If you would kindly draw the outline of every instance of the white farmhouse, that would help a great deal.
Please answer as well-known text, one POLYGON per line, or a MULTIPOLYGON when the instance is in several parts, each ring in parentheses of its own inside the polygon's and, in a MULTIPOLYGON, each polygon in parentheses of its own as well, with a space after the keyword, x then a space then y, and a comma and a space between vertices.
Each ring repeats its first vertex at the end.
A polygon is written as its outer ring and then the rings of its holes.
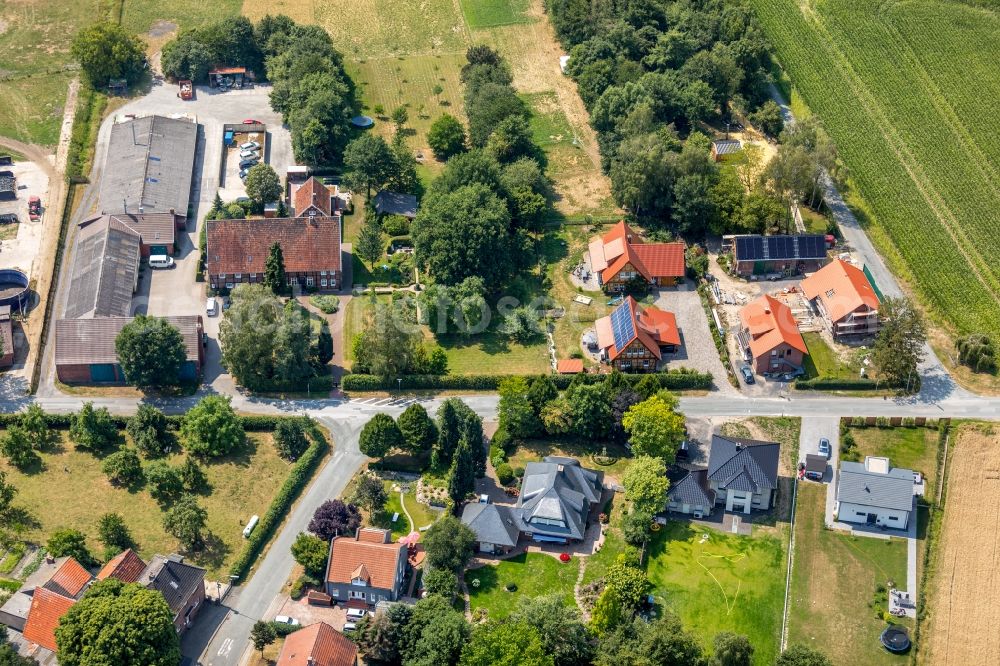
POLYGON ((841 464, 837 497, 837 518, 843 522, 872 525, 897 529, 906 529, 913 506, 914 496, 914 475, 912 470, 892 467, 888 458, 868 456, 863 463, 845 462, 841 464))

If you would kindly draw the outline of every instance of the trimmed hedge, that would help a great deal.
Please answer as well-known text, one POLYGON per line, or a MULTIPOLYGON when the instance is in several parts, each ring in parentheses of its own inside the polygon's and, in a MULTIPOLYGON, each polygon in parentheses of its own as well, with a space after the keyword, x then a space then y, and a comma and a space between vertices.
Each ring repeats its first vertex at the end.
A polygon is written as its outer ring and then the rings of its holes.
POLYGON ((863 391, 870 390, 898 388, 887 382, 878 383, 873 380, 860 378, 856 379, 842 379, 822 377, 805 380, 799 379, 794 382, 794 388, 801 390, 818 390, 822 391, 845 390, 858 390, 863 391))
MULTIPOLYGON (((329 442, 315 424, 309 433, 314 442, 296 463, 256 528, 246 542, 241 553, 230 569, 230 574, 240 579, 245 576, 263 548, 269 541, 294 502, 312 477, 314 470, 329 448, 329 442)), ((250 417, 262 420, 275 417, 250 417)))
MULTIPOLYGON (((494 391, 498 389, 499 383, 512 375, 404 375, 400 386, 396 378, 362 374, 352 374, 344 377, 342 381, 342 388, 346 391, 390 391, 398 388, 407 389, 472 390, 494 391)), ((673 390, 708 390, 714 385, 711 373, 702 373, 691 370, 681 369, 655 374, 662 388, 673 390)), ((573 380, 574 375, 549 375, 558 389, 566 389, 573 380)), ((594 384, 603 381, 606 375, 584 374, 582 381, 587 384, 594 384)), ((634 386, 646 375, 642 374, 625 375, 627 383, 634 386)), ((535 376, 528 375, 529 380, 535 376)))
MULTIPOLYGON (((276 428, 279 421, 285 419, 298 417, 258 415, 260 416, 243 416, 239 417, 244 429, 250 432, 270 431, 276 428)), ((71 427, 72 419, 76 414, 60 414, 44 413, 44 419, 49 427, 57 429, 67 429, 71 427)), ((20 422, 24 412, 16 412, 12 413, 0 413, 0 428, 6 428, 20 422)), ((184 415, 166 415, 167 425, 178 430, 184 417, 184 415)), ((111 415, 111 420, 118 428, 122 429, 126 427, 130 417, 111 415)))

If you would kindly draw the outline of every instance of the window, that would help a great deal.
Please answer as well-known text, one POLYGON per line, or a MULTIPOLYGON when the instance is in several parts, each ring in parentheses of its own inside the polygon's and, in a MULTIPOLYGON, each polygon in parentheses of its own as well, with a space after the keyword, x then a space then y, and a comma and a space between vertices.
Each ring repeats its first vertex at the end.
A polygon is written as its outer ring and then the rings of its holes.
POLYGON ((328 273, 325 271, 320 271, 320 276, 324 276, 328 273))
POLYGON ((338 588, 334 588, 333 587, 331 596, 337 598, 335 597, 339 597, 339 590, 338 588))
POLYGON ((315 278, 311 276, 307 276, 306 281, 306 286, 310 287, 314 286, 315 282, 315 278))
POLYGON ((250 273, 248 277, 252 280, 256 279, 257 275, 256 273, 250 273))
POLYGON ((320 281, 320 283, 322 287, 326 287, 328 282, 326 278, 322 278, 320 281))
POLYGON ((233 289, 234 287, 234 283, 230 282, 226 282, 224 286, 228 289, 233 289))
POLYGON ((238 273, 233 275, 235 280, 239 280, 242 278, 242 274, 238 273))
POLYGON ((890 516, 889 515, 888 520, 893 521, 897 521, 900 519, 896 516, 890 516))

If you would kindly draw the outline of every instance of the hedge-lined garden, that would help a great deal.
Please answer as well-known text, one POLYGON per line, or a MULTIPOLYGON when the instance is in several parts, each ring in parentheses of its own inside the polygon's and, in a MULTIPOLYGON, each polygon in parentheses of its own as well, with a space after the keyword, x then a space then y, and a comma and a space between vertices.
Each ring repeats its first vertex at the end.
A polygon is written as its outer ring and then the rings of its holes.
MULTIPOLYGON (((342 388, 346 391, 387 391, 400 389, 417 390, 471 390, 496 391, 503 380, 508 379, 511 375, 480 374, 476 375, 405 375, 399 378, 360 374, 351 374, 342 379, 342 388)), ((712 388, 713 378, 711 374, 684 369, 679 369, 647 375, 623 375, 623 382, 635 387, 645 377, 653 377, 659 384, 660 388, 677 391, 686 390, 708 390, 712 388)), ((582 375, 553 375, 549 376, 558 389, 566 389, 574 379, 578 382, 590 385, 602 382, 605 376, 596 374, 584 374, 582 375)), ((529 381, 537 376, 526 376, 529 381)))

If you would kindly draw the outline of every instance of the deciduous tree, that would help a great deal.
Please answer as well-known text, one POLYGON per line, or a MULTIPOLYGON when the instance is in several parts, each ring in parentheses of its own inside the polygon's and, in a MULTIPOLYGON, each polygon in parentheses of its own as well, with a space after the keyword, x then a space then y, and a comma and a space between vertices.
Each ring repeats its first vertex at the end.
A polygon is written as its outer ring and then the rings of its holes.
POLYGON ((182 367, 186 359, 186 351, 183 338, 179 330, 165 319, 140 314, 124 326, 116 338, 115 345, 117 355, 123 371, 128 382, 140 388, 172 386, 178 384, 182 367))
POLYGON ((361 514, 356 506, 344 502, 338 499, 326 501, 317 508, 308 526, 308 530, 325 542, 329 541, 337 536, 348 535, 354 535, 361 523, 361 514))
POLYGON ((139 452, 146 458, 154 458, 163 456, 168 452, 173 441, 167 430, 167 420, 163 412, 151 405, 141 404, 134 415, 127 420, 126 431, 139 452))
POLYGON ((635 510, 648 514, 658 513, 664 509, 669 482, 666 475, 666 466, 662 459, 646 455, 641 455, 633 459, 622 478, 626 497, 631 502, 635 510))
POLYGON ((134 83, 142 76, 145 60, 145 46, 142 41, 128 32, 118 23, 107 21, 94 24, 81 30, 74 38, 71 45, 71 54, 78 61, 92 86, 96 88, 103 88, 113 79, 124 79, 130 84, 134 83))
POLYGON ((454 571, 443 569, 431 569, 422 576, 422 583, 428 594, 434 594, 439 595, 449 600, 454 598, 458 589, 457 577, 454 571))
POLYGON ((98 522, 98 538, 104 544, 106 559, 110 558, 124 550, 134 547, 135 543, 124 519, 119 513, 110 512, 102 515, 98 522))
POLYGON ((163 527, 170 534, 179 540, 184 547, 188 549, 197 550, 203 545, 204 533, 207 523, 207 511, 199 505, 195 497, 189 494, 184 494, 165 513, 163 519, 163 527))
POLYGON ((583 438, 591 440, 598 440, 607 435, 611 413, 607 398, 604 394, 603 387, 596 385, 580 385, 567 392, 567 396, 573 432, 583 438))
POLYGON ((572 666, 589 663, 593 650, 590 639, 580 617, 578 607, 566 605, 560 595, 550 594, 545 596, 535 597, 521 596, 514 611, 510 616, 512 621, 523 623, 537 630, 544 652, 553 658, 555 666, 572 666))
POLYGON ((49 451, 61 438, 57 431, 49 427, 44 410, 36 403, 31 403, 22 415, 19 421, 19 425, 24 430, 33 449, 40 451, 49 451))
POLYGON ((501 621, 492 620, 474 628, 470 642, 463 648, 460 666, 553 666, 553 657, 545 653, 540 636, 536 628, 526 623, 511 620, 501 621))
POLYGON ((135 450, 131 448, 124 448, 106 457, 102 463, 102 470, 112 484, 127 487, 140 486, 144 479, 141 461, 135 450))
POLYGON ((92 565, 95 561, 86 545, 86 536, 78 530, 70 528, 62 528, 53 532, 46 543, 46 550, 54 557, 63 557, 68 556, 72 557, 85 567, 92 565))
POLYGON ((747 636, 726 632, 721 632, 715 636, 713 643, 716 660, 720 666, 752 666, 753 662, 754 649, 747 636))
POLYGON ((9 427, 0 439, 0 451, 15 468, 24 471, 39 464, 41 459, 32 446, 31 439, 27 431, 21 426, 16 424, 9 427))
POLYGON ((431 148, 436 159, 443 161, 465 150, 466 137, 464 128, 460 122, 452 115, 445 113, 432 123, 427 136, 428 144, 431 148))
POLYGON ((922 318, 909 301, 899 298, 884 298, 879 305, 879 315, 882 320, 882 325, 872 349, 871 359, 878 373, 879 380, 909 392, 919 390, 921 380, 918 367, 925 357, 926 331, 922 318))
POLYGON ((527 380, 521 376, 512 376, 501 381, 498 390, 500 397, 498 410, 499 420, 506 428, 510 435, 516 438, 528 438, 537 435, 541 429, 541 422, 532 404, 530 397, 530 388, 527 380))
POLYGON ((304 567, 307 575, 319 578, 325 574, 326 564, 330 546, 329 542, 318 537, 304 532, 298 535, 291 548, 291 552, 295 561, 304 567))
POLYGON ((308 417, 279 420, 274 431, 274 442, 279 455, 290 461, 296 461, 309 447, 310 443, 305 431, 309 425, 308 417))
POLYGON ((95 409, 92 402, 85 402, 79 412, 74 415, 71 421, 70 438, 78 448, 95 452, 100 452, 119 447, 123 440, 114 421, 106 408, 95 409))
POLYGON ((799 644, 796 644, 791 646, 779 655, 775 662, 775 666, 832 666, 832 662, 822 652, 799 644))
POLYGON ((364 455, 375 458, 382 458, 394 449, 400 449, 405 447, 405 441, 403 435, 395 421, 391 416, 383 413, 377 413, 367 422, 360 433, 359 448, 364 455))
POLYGON ((254 646, 254 648, 260 652, 262 659, 265 648, 273 643, 277 638, 277 634, 272 624, 262 620, 257 620, 251 628, 250 639, 254 646))
POLYGON ((150 494, 154 499, 162 505, 169 503, 181 495, 185 490, 184 479, 179 469, 174 467, 163 461, 154 461, 146 466, 144 472, 150 494))
POLYGON ((261 162, 253 166, 248 170, 245 181, 245 189, 248 197, 259 207, 278 200, 282 197, 283 191, 280 179, 274 168, 268 164, 261 162))
POLYGON ((349 143, 344 152, 343 162, 345 183, 351 188, 366 190, 366 200, 370 200, 373 189, 380 189, 393 178, 396 169, 394 153, 383 137, 373 133, 366 133, 349 143))
POLYGON ((424 534, 422 541, 425 549, 428 564, 433 568, 443 569, 458 572, 467 564, 472 555, 472 549, 476 539, 475 533, 458 519, 450 515, 445 515, 430 526, 424 534))
POLYGON ((136 583, 127 584, 114 578, 107 578, 90 586, 80 601, 73 605, 61 619, 55 632, 60 664, 66 666, 87 666, 91 664, 143 664, 147 666, 175 666, 181 659, 178 635, 173 622, 173 615, 162 593, 157 590, 147 589, 136 583))
POLYGON ((367 475, 363 475, 360 479, 354 491, 353 495, 352 502, 365 509, 371 517, 380 514, 384 509, 388 496, 384 486, 381 480, 373 476, 367 475))
POLYGON ((225 456, 244 444, 246 436, 241 422, 231 407, 230 398, 216 395, 203 397, 185 416, 180 431, 187 450, 196 455, 208 457, 225 456))
POLYGON ((373 206, 367 205, 365 209, 365 219, 356 239, 355 246, 355 251, 361 259, 365 260, 374 268, 375 263, 382 257, 385 251, 385 240, 378 217, 373 206))
POLYGON ((622 419, 623 427, 629 435, 629 440, 634 454, 653 456, 661 459, 666 463, 672 463, 676 456, 676 452, 684 437, 685 427, 683 416, 675 412, 665 400, 657 394, 650 398, 629 408, 622 419))

